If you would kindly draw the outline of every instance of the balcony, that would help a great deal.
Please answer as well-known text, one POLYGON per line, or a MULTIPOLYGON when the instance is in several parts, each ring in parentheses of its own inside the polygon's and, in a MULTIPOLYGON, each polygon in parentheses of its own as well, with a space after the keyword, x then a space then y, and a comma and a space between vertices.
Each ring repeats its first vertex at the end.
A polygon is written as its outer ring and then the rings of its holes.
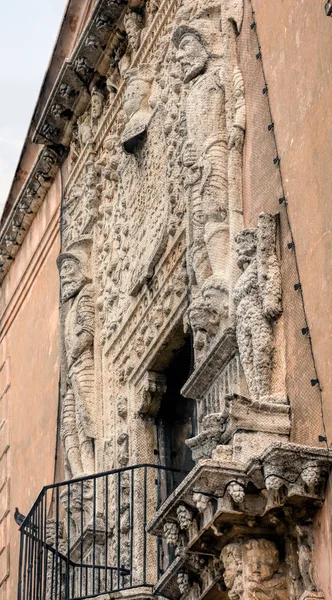
POLYGON ((146 532, 146 524, 155 514, 159 507, 185 477, 186 472, 154 465, 144 464, 110 471, 44 487, 20 528, 21 537, 20 548, 18 600, 81 600, 105 594, 134 590, 152 594, 154 586, 172 560, 172 551, 161 538, 155 537, 146 532))

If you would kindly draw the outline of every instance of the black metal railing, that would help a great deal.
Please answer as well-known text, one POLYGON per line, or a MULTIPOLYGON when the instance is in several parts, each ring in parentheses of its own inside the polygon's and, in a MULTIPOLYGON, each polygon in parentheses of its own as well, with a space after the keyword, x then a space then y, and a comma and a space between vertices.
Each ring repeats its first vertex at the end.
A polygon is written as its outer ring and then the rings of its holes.
POLYGON ((146 533, 146 525, 160 505, 182 480, 186 473, 182 471, 149 464, 145 464, 114 470, 44 487, 20 528, 21 536, 19 570, 18 600, 76 600, 138 587, 153 587, 161 573, 172 559, 172 555, 162 541, 146 533))

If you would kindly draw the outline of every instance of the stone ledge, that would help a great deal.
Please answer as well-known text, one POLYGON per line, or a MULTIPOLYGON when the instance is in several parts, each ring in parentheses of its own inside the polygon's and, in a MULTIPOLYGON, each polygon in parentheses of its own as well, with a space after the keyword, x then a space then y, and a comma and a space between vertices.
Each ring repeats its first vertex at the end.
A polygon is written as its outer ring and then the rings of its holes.
POLYGON ((215 379, 235 355, 237 351, 237 346, 235 330, 232 328, 227 328, 209 351, 208 355, 196 368, 180 392, 184 397, 198 400, 203 398, 215 379))

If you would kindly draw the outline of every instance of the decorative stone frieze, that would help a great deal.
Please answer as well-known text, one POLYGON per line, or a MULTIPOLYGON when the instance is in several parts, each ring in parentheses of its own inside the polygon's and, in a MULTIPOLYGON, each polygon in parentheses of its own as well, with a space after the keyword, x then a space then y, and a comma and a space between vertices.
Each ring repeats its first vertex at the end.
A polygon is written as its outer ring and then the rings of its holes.
POLYGON ((33 140, 37 143, 60 144, 67 147, 71 139, 72 127, 78 116, 82 114, 88 105, 90 98, 88 87, 96 72, 98 75, 98 62, 103 56, 105 49, 116 23, 124 9, 125 3, 120 0, 98 0, 91 16, 71 57, 65 63, 59 74, 42 115, 37 126, 33 140))
POLYGON ((0 235, 0 282, 3 280, 10 267, 11 262, 17 253, 46 195, 54 180, 61 159, 58 152, 52 148, 42 148, 16 201, 2 228, 0 235))

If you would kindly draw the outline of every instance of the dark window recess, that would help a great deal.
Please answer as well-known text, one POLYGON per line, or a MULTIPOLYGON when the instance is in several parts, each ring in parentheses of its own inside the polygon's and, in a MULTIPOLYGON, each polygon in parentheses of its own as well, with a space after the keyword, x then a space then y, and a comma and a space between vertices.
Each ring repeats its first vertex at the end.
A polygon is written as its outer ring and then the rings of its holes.
MULTIPOLYGON (((164 372, 167 382, 167 391, 163 396, 160 409, 156 419, 159 460, 161 465, 171 468, 178 468, 185 471, 193 469, 194 463, 191 457, 191 450, 185 445, 185 440, 194 436, 196 432, 196 404, 194 400, 184 398, 179 392, 190 375, 191 367, 191 346, 189 338, 183 347, 176 351, 169 366, 164 372)), ((175 487, 168 481, 166 494, 168 495, 175 487)))

